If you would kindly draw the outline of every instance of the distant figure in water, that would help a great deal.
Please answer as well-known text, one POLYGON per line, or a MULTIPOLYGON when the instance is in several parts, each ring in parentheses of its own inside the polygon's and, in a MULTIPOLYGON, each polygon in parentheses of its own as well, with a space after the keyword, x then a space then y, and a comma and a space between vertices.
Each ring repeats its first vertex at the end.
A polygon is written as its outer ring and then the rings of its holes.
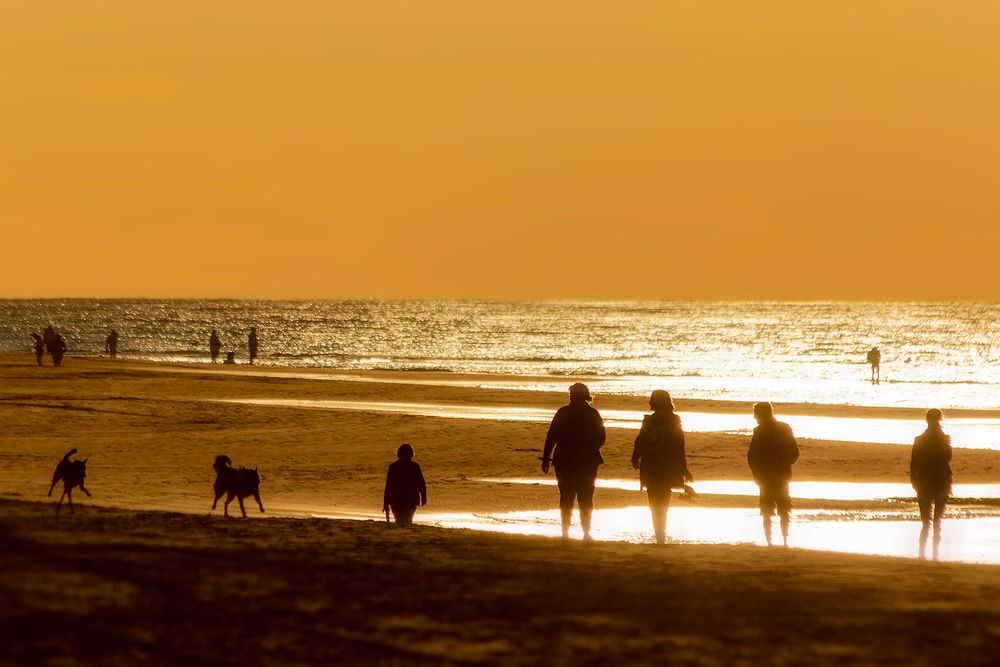
POLYGON ((105 352, 107 352, 112 359, 116 359, 118 348, 118 334, 116 330, 112 330, 106 339, 105 352))
POLYGON ((216 363, 221 350, 222 344, 217 332, 214 328, 210 336, 209 344, 212 363, 216 363))
POLYGON ((43 359, 45 351, 45 343, 43 337, 36 332, 32 332, 31 336, 33 339, 33 347, 38 366, 43 366, 43 359))
POLYGON ((596 480, 599 466, 604 463, 600 450, 606 439, 605 427, 598 411, 590 405, 592 397, 587 386, 577 382, 569 388, 569 404, 560 408, 555 414, 547 434, 542 457, 542 473, 547 474, 551 463, 554 467, 560 495, 560 506, 563 538, 568 538, 574 502, 578 500, 581 522, 585 540, 590 540, 591 519, 596 480))
POLYGON ((256 331, 256 327, 251 327, 248 339, 249 355, 249 364, 253 365, 258 353, 258 340, 256 331))
POLYGON ((768 545, 772 545, 771 520, 776 510, 779 515, 784 546, 788 546, 788 537, 792 505, 789 492, 789 484, 792 474, 792 465, 799 459, 799 449, 791 428, 786 424, 775 419, 772 405, 767 402, 756 403, 753 409, 754 416, 758 424, 753 433, 747 456, 749 466, 760 493, 759 503, 765 537, 768 545))
POLYGON ((941 536, 941 523, 951 491, 952 481, 952 472, 950 466, 952 455, 950 437, 943 432, 942 425, 943 415, 940 409, 930 409, 926 414, 927 429, 915 439, 911 455, 910 472, 910 479, 917 496, 922 525, 919 545, 920 559, 926 558, 926 545, 933 511, 933 559, 938 559, 941 536))
POLYGON ((223 363, 227 365, 235 365, 235 353, 231 351, 226 353, 226 357, 223 363))
POLYGON ((419 464, 413 461, 414 451, 410 444, 402 444, 397 451, 397 460, 390 465, 387 472, 382 511, 388 520, 390 509, 397 525, 405 528, 411 526, 417 505, 425 506, 427 501, 427 493, 425 481, 419 464))
POLYGON ((871 367, 871 383, 876 384, 880 383, 880 367, 881 353, 877 347, 873 347, 867 354, 867 361, 871 367))
POLYGON ((645 488, 651 513, 656 543, 663 545, 666 541, 666 520, 673 488, 682 489, 686 481, 692 481, 692 476, 687 467, 684 435, 679 417, 675 412, 670 394, 663 390, 654 390, 648 402, 654 414, 644 416, 642 425, 634 445, 631 460, 632 466, 640 471, 640 487, 645 488))
POLYGON ((65 353, 67 349, 67 345, 63 337, 58 333, 53 330, 52 336, 46 344, 49 352, 52 357, 54 367, 60 367, 65 353))

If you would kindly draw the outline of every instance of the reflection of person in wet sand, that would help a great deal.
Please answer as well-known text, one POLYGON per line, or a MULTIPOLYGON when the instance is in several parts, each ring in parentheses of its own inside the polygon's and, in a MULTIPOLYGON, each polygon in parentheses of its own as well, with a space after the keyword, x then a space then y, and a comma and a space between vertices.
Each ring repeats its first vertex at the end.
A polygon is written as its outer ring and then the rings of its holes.
POLYGON ((881 353, 877 347, 873 347, 867 354, 867 361, 871 367, 871 383, 876 384, 880 383, 880 367, 881 353))
POLYGON ((776 510, 779 515, 784 546, 788 546, 788 536, 792 506, 789 491, 792 465, 799 459, 799 449, 791 428, 787 424, 776 420, 770 403, 762 402, 755 405, 753 411, 758 425, 754 430, 747 456, 748 463, 755 482, 759 485, 760 495, 759 503, 767 545, 772 545, 771 520, 776 510))
POLYGON ((382 510, 388 519, 390 509, 397 524, 404 528, 412 525, 416 507, 426 505, 427 499, 426 484, 419 464, 413 461, 414 451, 410 444, 402 444, 397 451, 397 460, 389 466, 387 473, 382 510))
POLYGON ((213 329, 210 336, 209 344, 212 363, 216 363, 222 346, 221 341, 216 330, 213 329))
POLYGON ((563 537, 568 537, 574 503, 578 500, 581 522, 585 540, 590 540, 591 518, 598 467, 604 462, 600 452, 606 438, 605 428, 599 412, 589 404, 592 398, 587 386, 578 382, 569 388, 570 403, 557 411, 551 423, 545 442, 542 459, 542 472, 548 474, 550 463, 554 466, 560 495, 560 506, 563 537))
POLYGON ((687 467, 684 435, 679 417, 675 412, 670 394, 663 390, 654 390, 648 402, 654 413, 643 417, 643 423, 635 442, 631 460, 632 466, 640 471, 640 485, 646 489, 657 544, 664 544, 666 540, 665 533, 667 514, 673 488, 682 488, 685 481, 691 481, 691 475, 687 467))
POLYGON ((926 544, 933 516, 933 559, 938 559, 941 536, 941 523, 951 491, 952 475, 950 464, 952 453, 949 436, 944 433, 942 427, 943 413, 937 409, 930 409, 926 415, 927 429, 915 439, 911 455, 910 474, 911 484, 916 492, 922 524, 919 546, 921 559, 926 558, 926 544))

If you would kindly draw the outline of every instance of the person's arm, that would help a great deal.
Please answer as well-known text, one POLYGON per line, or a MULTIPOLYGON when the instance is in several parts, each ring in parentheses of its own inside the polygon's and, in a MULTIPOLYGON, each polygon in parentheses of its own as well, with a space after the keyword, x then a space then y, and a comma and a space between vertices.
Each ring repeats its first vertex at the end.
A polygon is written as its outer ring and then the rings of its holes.
POLYGON ((597 411, 594 411, 595 417, 595 438, 596 450, 600 450, 606 442, 606 429, 604 425, 603 419, 597 411))
POLYGON ((919 438, 915 438, 913 447, 911 451, 909 474, 911 484, 915 489, 919 482, 918 467, 918 460, 919 456, 918 451, 918 446, 919 438))
POLYGON ((685 478, 688 483, 693 482, 693 476, 688 468, 686 457, 686 445, 685 438, 682 426, 678 419, 678 431, 680 450, 680 459, 684 469, 685 478))
POLYGON ((547 433, 542 455, 542 462, 541 467, 544 474, 548 474, 552 453, 558 442, 560 427, 560 413, 558 410, 553 418, 547 433))
POLYGON ((389 510, 389 502, 393 484, 393 469, 391 464, 387 472, 383 500, 383 505, 382 512, 386 514, 389 510))
POLYGON ((422 474, 422 471, 419 464, 415 464, 419 487, 420 502, 421 506, 425 506, 427 502, 427 490, 425 480, 422 474))
POLYGON ((631 464, 634 469, 639 469, 641 463, 643 444, 647 435, 648 421, 648 415, 645 415, 639 432, 635 439, 631 459, 631 464))
POLYGON ((945 436, 945 462, 950 463, 952 459, 952 453, 951 440, 950 436, 945 436))
POLYGON ((758 432, 755 428, 747 451, 747 462, 753 478, 756 480, 757 477, 755 469, 755 447, 758 437, 758 432))
POLYGON ((792 430, 790 427, 787 427, 788 442, 789 464, 790 465, 794 464, 800 457, 800 451, 792 430))

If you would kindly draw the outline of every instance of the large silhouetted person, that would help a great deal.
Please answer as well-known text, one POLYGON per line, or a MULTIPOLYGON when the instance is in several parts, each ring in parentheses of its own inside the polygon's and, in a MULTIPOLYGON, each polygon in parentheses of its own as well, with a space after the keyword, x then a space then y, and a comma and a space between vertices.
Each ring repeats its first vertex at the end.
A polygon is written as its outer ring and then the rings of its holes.
POLYGON ((568 537, 574 501, 578 501, 581 521, 585 539, 590 539, 591 519, 596 479, 599 466, 604 462, 600 452, 606 438, 605 428, 599 412, 589 404, 592 399, 588 386, 578 382, 569 388, 570 403, 557 411, 549 428, 542 455, 542 472, 548 474, 550 463, 554 466, 559 490, 563 537, 568 537))
POLYGON ((216 330, 213 329, 210 336, 209 344, 212 363, 216 363, 221 350, 222 344, 220 339, 216 330))
POLYGON ((119 336, 116 330, 112 330, 106 340, 105 351, 109 354, 110 358, 114 359, 117 357, 118 345, 118 340, 119 336))
POLYGON ((663 390, 655 390, 648 401, 654 414, 644 416, 642 425, 634 445, 631 460, 632 466, 640 471, 640 486, 646 489, 657 544, 664 544, 666 540, 666 519, 673 488, 682 488, 685 482, 692 478, 687 466, 685 448, 685 441, 680 418, 675 412, 670 394, 663 390))
POLYGON ((249 360, 250 365, 253 365, 258 353, 258 341, 256 329, 255 327, 251 327, 248 338, 249 360))
POLYGON ((60 367, 64 356, 67 349, 67 345, 63 337, 58 333, 53 331, 52 336, 46 345, 53 360, 53 365, 56 367, 60 367))
POLYGON ((36 332, 32 332, 31 334, 33 341, 33 347, 37 363, 38 367, 43 365, 43 359, 45 351, 45 342, 41 335, 36 332))
POLYGON ((911 455, 910 472, 911 483, 916 492, 922 524, 919 546, 921 558, 926 558, 926 545, 931 522, 933 516, 933 558, 937 561, 941 537, 941 523, 951 491, 952 473, 950 466, 952 455, 950 436, 944 434, 941 423, 944 415, 937 409, 930 409, 926 414, 927 429, 915 439, 911 455))
POLYGON ((877 347, 873 347, 867 354, 867 361, 871 367, 871 384, 877 384, 880 382, 880 369, 881 353, 877 347))
POLYGON ((771 520, 776 510, 780 518, 783 543, 787 546, 792 505, 788 486, 792 475, 792 465, 799 459, 799 449, 791 428, 787 424, 776 420, 770 403, 762 402, 754 405, 753 412, 758 425, 754 430, 747 456, 748 463, 754 479, 759 486, 760 496, 759 503, 767 545, 772 545, 771 520))
POLYGON ((387 472, 382 511, 388 516, 390 510, 398 525, 405 528, 411 526, 418 502, 421 506, 426 505, 427 499, 426 485, 420 466, 412 460, 414 456, 414 451, 410 444, 402 444, 397 451, 397 460, 390 465, 387 472))

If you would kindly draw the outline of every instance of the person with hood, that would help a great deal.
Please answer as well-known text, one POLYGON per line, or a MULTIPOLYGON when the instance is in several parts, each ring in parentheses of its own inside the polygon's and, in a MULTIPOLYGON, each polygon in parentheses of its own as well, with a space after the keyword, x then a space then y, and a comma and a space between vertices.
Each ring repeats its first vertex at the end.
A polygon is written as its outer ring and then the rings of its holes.
POLYGON ((410 444, 402 444, 397 451, 397 461, 393 462, 388 468, 384 492, 382 512, 386 514, 387 521, 391 511, 397 525, 404 528, 411 527, 417 505, 426 506, 427 494, 426 484, 419 464, 413 461, 414 451, 410 444))
POLYGON ((251 327, 248 339, 249 360, 249 364, 253 365, 258 355, 258 348, 259 346, 256 327, 251 327))
POLYGON ((673 488, 683 488, 685 483, 693 480, 687 466, 685 448, 685 440, 680 418, 675 412, 670 394, 664 390, 654 390, 648 402, 654 414, 644 416, 642 425, 634 444, 631 460, 633 468, 638 469, 640 474, 640 488, 646 488, 656 543, 663 545, 666 541, 666 520, 673 488))
POLYGON ((952 455, 950 436, 944 433, 942 428, 943 412, 938 409, 930 409, 926 414, 927 429, 915 439, 911 455, 910 472, 911 484, 916 492, 922 525, 919 546, 920 559, 926 558, 926 546, 933 513, 933 559, 938 559, 941 536, 941 523, 952 488, 952 472, 950 466, 952 455))
POLYGON ((590 540, 591 520, 598 467, 604 463, 600 450, 606 439, 605 427, 598 411, 589 404, 592 399, 588 386, 576 382, 569 389, 569 404, 560 408, 553 417, 545 442, 541 459, 543 475, 549 473, 550 465, 554 466, 560 495, 560 506, 563 538, 568 537, 574 503, 579 503, 580 518, 585 540, 590 540))
POLYGON ((787 548, 792 505, 788 486, 792 476, 792 465, 799 459, 799 449, 791 428, 786 423, 777 421, 770 403, 762 402, 754 405, 753 412, 758 425, 754 430, 747 455, 748 464, 760 492, 759 506, 767 545, 772 545, 771 528, 772 517, 777 510, 780 519, 783 542, 787 548))
POLYGON ((38 367, 43 365, 43 359, 45 352, 45 342, 41 335, 36 332, 32 332, 31 336, 33 340, 33 347, 37 363, 38 367))
POLYGON ((52 336, 47 344, 48 351, 52 357, 54 367, 61 367, 62 361, 66 351, 67 351, 67 345, 65 340, 62 335, 54 331, 53 330, 52 336))
POLYGON ((212 363, 216 363, 221 350, 222 344, 216 329, 213 329, 210 335, 209 345, 212 363))

